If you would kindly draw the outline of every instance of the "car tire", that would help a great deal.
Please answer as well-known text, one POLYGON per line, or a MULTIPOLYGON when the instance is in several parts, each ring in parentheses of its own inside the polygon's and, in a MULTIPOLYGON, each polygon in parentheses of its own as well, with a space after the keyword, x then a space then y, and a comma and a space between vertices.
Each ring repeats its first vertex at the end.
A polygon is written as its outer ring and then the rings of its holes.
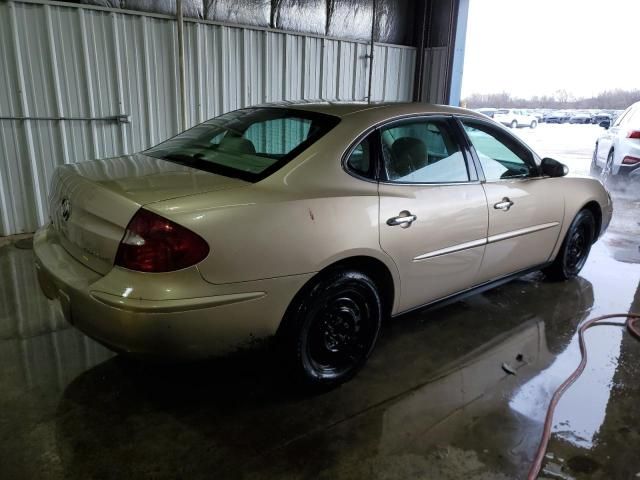
POLYGON ((519 123, 515 120, 513 120, 510 124, 510 128, 514 129, 517 128, 518 124, 519 123))
POLYGON ((582 209, 576 216, 572 222, 565 236, 565 238, 557 255, 552 264, 543 270, 547 278, 558 281, 576 277, 585 264, 587 259, 596 234, 595 227, 595 219, 592 212, 586 209, 582 209))
POLYGON ((592 161, 590 167, 590 175, 595 178, 599 178, 602 170, 598 165, 597 162, 597 153, 598 145, 596 144, 592 158, 592 161))
POLYGON ((316 390, 328 390, 352 378, 365 364, 376 343, 382 320, 382 300, 375 282, 368 276, 356 270, 332 270, 321 275, 305 287, 294 299, 287 311, 277 335, 278 351, 286 367, 303 386, 316 390))
POLYGON ((531 129, 535 129, 537 126, 537 120, 536 122, 535 120, 531 122, 530 127, 531 129))
POLYGON ((612 149, 609 153, 604 167, 600 173, 600 179, 602 183, 605 187, 610 187, 612 183, 613 177, 614 150, 612 149))

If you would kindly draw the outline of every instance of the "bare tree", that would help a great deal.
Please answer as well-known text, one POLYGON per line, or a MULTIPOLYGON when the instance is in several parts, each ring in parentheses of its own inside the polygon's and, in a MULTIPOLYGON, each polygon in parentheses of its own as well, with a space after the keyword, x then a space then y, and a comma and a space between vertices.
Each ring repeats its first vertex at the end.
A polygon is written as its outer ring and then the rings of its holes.
POLYGON ((593 97, 583 98, 575 98, 565 89, 558 89, 553 96, 533 96, 529 98, 512 97, 508 92, 486 94, 474 93, 468 96, 463 102, 470 108, 494 107, 512 108, 545 108, 568 109, 624 109, 633 103, 640 101, 640 90, 623 90, 619 89, 604 91, 593 97))

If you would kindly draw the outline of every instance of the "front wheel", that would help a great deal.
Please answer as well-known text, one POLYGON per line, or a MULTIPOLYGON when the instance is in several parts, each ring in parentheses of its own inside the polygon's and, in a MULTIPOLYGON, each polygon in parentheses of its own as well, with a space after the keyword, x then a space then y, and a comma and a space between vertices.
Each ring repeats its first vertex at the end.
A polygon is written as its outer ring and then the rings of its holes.
POLYGON ((365 364, 376 342, 380 328, 382 315, 382 301, 376 285, 372 279, 363 273, 352 270, 336 270, 324 274, 303 290, 293 301, 286 314, 278 335, 281 356, 297 379, 305 385, 313 388, 326 389, 334 387, 352 378, 365 364))
POLYGON ((514 129, 517 128, 518 124, 519 123, 515 120, 513 120, 510 124, 510 128, 514 129))
POLYGON ((535 129, 537 126, 537 121, 533 120, 530 125, 531 130, 532 129, 535 129))
POLYGON ((614 155, 614 150, 611 150, 607 158, 605 165, 600 174, 600 179, 602 183, 605 187, 610 187, 612 182, 613 173, 614 155))
POLYGON ((590 167, 590 175, 595 178, 597 178, 600 176, 602 169, 598 166, 597 161, 597 155, 598 145, 596 144, 595 148, 593 153, 592 160, 590 167))
POLYGON ((585 264, 587 259, 596 234, 595 229, 595 220, 591 211, 584 209, 577 214, 570 226, 556 258, 552 264, 543 270, 546 276, 553 280, 565 280, 577 276, 585 264))

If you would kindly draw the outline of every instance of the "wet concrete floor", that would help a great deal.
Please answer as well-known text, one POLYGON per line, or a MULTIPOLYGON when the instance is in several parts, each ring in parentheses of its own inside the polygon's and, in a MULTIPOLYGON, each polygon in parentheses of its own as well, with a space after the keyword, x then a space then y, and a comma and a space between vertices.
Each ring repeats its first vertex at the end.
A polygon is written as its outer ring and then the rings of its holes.
MULTIPOLYGON (((640 311, 640 194, 615 193, 616 215, 607 235, 595 245, 581 277, 562 283, 547 282, 541 274, 532 274, 499 288, 434 311, 417 312, 386 324, 372 359, 358 377, 342 387, 321 395, 304 395, 291 388, 278 372, 268 351, 256 350, 237 357, 187 365, 147 364, 121 359, 67 325, 55 305, 38 291, 28 240, 5 242, 0 251, 0 479, 248 478, 371 479, 523 479, 538 442, 546 406, 552 391, 577 365, 576 327, 589 317, 612 312, 640 311), (517 374, 511 375, 501 367, 505 364, 517 374)), ((542 478, 630 479, 640 472, 640 345, 619 327, 600 327, 587 333, 590 358, 586 372, 559 404, 554 423, 554 433, 542 478)))

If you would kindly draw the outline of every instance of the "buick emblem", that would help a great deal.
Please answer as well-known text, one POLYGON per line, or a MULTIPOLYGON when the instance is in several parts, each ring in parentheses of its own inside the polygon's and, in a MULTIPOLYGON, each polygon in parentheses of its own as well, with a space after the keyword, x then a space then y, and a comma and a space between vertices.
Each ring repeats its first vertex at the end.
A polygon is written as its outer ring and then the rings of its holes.
POLYGON ((62 201, 61 205, 61 209, 60 211, 62 218, 65 222, 69 220, 71 213, 71 203, 69 199, 65 197, 62 201))

